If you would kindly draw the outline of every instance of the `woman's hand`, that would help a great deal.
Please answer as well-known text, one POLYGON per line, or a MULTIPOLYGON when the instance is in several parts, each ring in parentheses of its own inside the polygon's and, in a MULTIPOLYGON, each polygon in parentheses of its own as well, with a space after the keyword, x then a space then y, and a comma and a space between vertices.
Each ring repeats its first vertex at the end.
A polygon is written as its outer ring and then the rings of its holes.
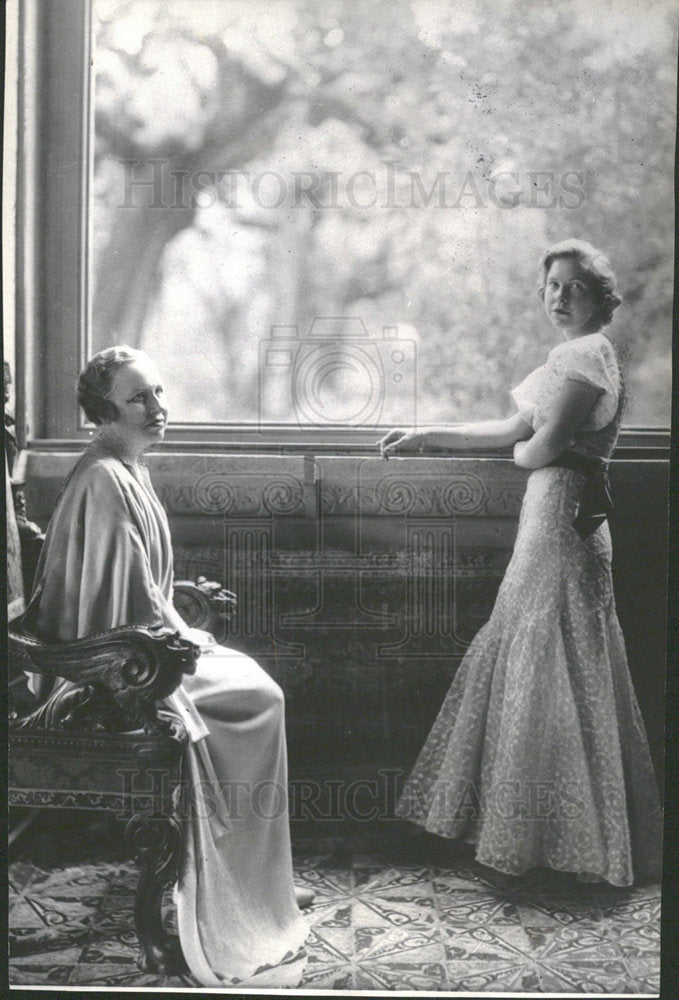
POLYGON ((424 432, 396 430, 396 429, 387 433, 378 443, 380 453, 383 458, 388 459, 390 455, 395 453, 404 454, 422 453, 426 436, 424 432))
POLYGON ((513 455, 514 463, 519 467, 523 467, 522 462, 522 457, 526 447, 529 442, 524 440, 515 443, 513 447, 513 455))
POLYGON ((533 430, 530 411, 524 410, 506 418, 456 425, 448 427, 429 427, 425 432, 392 430, 377 443, 383 458, 387 458, 393 453, 405 454, 417 452, 443 450, 450 452, 511 448, 517 441, 529 438, 533 435, 533 430))

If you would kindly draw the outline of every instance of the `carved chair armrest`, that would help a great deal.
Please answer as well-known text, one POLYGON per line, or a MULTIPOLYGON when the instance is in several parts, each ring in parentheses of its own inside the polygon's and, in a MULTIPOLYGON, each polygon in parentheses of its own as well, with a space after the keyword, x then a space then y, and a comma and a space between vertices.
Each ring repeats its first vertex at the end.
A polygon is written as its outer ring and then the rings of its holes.
POLYGON ((155 703, 173 693, 180 684, 183 674, 194 674, 199 648, 170 629, 162 627, 125 626, 67 643, 44 644, 32 636, 9 630, 9 656, 20 669, 68 680, 77 684, 77 692, 69 689, 60 695, 58 690, 35 712, 15 724, 22 728, 37 726, 48 728, 59 717, 59 726, 63 725, 64 710, 70 716, 87 703, 90 716, 94 706, 99 714, 106 715, 106 702, 111 707, 111 698, 119 716, 100 723, 103 728, 143 728, 147 731, 156 732, 163 728, 158 717, 155 703))
POLYGON ((176 609, 189 627, 201 629, 210 632, 216 631, 224 619, 230 618, 235 612, 238 600, 234 593, 223 588, 220 583, 208 580, 203 576, 199 576, 196 582, 185 580, 174 580, 173 602, 176 609))

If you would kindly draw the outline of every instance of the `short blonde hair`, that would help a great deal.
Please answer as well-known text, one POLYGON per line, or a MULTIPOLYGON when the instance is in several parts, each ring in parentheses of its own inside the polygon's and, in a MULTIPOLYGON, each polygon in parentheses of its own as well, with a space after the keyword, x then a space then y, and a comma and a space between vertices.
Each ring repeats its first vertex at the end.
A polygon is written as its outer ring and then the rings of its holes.
POLYGON ((597 323, 596 330, 611 323, 615 309, 622 303, 622 297, 618 294, 615 274, 607 256, 587 242, 576 239, 568 239, 553 245, 546 250, 541 259, 538 295, 544 301, 545 283, 549 270, 556 259, 567 258, 576 260, 590 279, 591 288, 600 300, 596 311, 592 319, 597 323))
POLYGON ((104 349, 93 356, 80 374, 77 384, 78 401, 88 419, 97 425, 117 420, 120 414, 115 404, 108 398, 116 372, 123 366, 145 356, 143 352, 123 344, 104 349))

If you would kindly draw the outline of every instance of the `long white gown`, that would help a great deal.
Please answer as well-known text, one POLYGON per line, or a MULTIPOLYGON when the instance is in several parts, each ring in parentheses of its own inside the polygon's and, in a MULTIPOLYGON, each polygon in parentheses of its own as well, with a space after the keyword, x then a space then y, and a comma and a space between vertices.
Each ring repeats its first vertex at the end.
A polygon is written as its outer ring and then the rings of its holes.
MULTIPOLYGON (((530 473, 514 550, 491 616, 470 645, 400 799, 396 812, 436 834, 475 843, 477 861, 515 876, 539 865, 622 886, 659 875, 661 859, 661 809, 644 727, 628 669, 624 641, 617 618, 611 576, 611 539, 607 522, 583 541, 572 526, 585 480, 584 474, 560 467, 546 467, 530 473)), ((576 378, 603 390, 571 448, 590 457, 609 458, 619 431, 622 392, 620 372, 613 345, 603 333, 595 333, 562 343, 551 351, 546 362, 512 392, 521 410, 529 410, 535 431, 545 423, 566 378, 576 378)))
MULTIPOLYGON (((202 985, 291 988, 299 984, 305 965, 304 943, 309 929, 295 901, 287 800, 287 767, 283 691, 249 656, 218 646, 200 657, 196 671, 166 703, 183 717, 191 737, 186 761, 192 805, 185 826, 185 848, 175 897, 181 946, 192 973, 202 985)), ((166 623, 172 595, 172 553, 167 518, 145 470, 139 478, 98 440, 88 447, 65 485, 47 531, 32 600, 24 619, 24 628, 46 641, 66 641, 126 624, 166 623)))

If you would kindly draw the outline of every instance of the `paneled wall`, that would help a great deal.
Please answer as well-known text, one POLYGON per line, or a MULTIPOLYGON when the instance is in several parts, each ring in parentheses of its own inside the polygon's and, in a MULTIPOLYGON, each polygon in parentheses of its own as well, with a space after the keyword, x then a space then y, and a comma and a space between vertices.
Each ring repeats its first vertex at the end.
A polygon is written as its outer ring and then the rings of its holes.
MULTIPOLYGON (((220 638, 255 657, 286 689, 291 778, 330 776, 356 780, 405 771, 424 740, 468 643, 488 616, 513 545, 526 476, 507 459, 413 458, 382 461, 377 458, 158 453, 148 458, 153 481, 170 517, 178 578, 202 575, 219 580, 239 595, 239 614, 220 638)), ((667 466, 663 461, 614 461, 611 472, 617 509, 612 520, 616 596, 632 671, 659 771, 662 764, 665 613, 667 466)), ((66 453, 31 452, 28 467, 28 506, 32 518, 45 525, 74 456, 66 453)))

